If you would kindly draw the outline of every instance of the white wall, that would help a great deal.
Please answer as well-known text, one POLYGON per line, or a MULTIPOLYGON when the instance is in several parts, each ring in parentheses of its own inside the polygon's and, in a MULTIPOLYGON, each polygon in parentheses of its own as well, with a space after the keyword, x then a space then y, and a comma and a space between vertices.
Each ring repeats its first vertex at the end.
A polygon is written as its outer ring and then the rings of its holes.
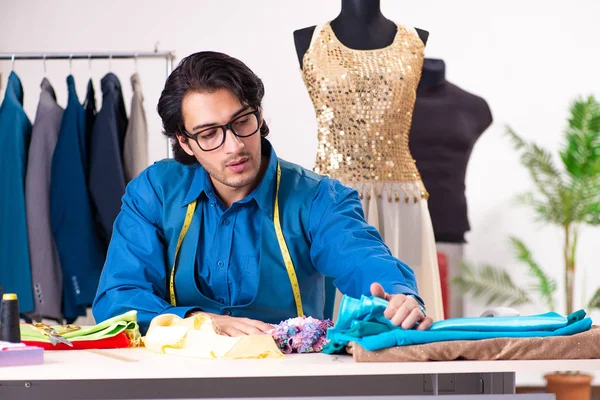
MULTIPOLYGON (((388 18, 428 30, 431 34, 425 55, 443 59, 447 62, 448 79, 467 90, 484 97, 490 104, 495 121, 475 147, 468 171, 467 190, 472 230, 468 237, 467 258, 476 262, 490 262, 523 272, 508 251, 507 235, 518 234, 532 247, 536 258, 557 280, 561 280, 560 231, 534 225, 530 213, 510 204, 514 195, 531 187, 528 178, 503 134, 503 124, 511 124, 521 135, 554 149, 558 146, 569 102, 580 93, 593 93, 600 98, 600 54, 597 18, 600 13, 600 2, 593 0, 553 1, 547 0, 506 0, 502 1, 454 0, 407 1, 383 0, 382 9, 388 18)), ((279 156, 312 169, 316 145, 316 126, 313 109, 301 79, 292 37, 293 30, 335 18, 341 3, 336 0, 270 1, 198 0, 152 1, 130 0, 80 1, 0 0, 0 52, 70 52, 151 50, 157 40, 161 50, 175 50, 179 58, 199 50, 215 50, 225 52, 242 59, 264 80, 266 91, 264 109, 272 132, 271 137, 279 156)), ((165 77, 164 62, 139 60, 139 64, 151 132, 151 159, 159 159, 167 154, 155 108, 165 77)), ((600 238, 599 230, 587 230, 581 240, 578 266, 588 268, 586 286, 588 297, 600 283, 595 245, 600 238)), ((15 68, 25 86, 25 106, 30 118, 34 119, 43 64, 36 61, 17 61, 15 68)), ((48 76, 56 89, 60 103, 65 105, 66 95, 64 80, 69 70, 68 61, 48 61, 48 76)), ((131 95, 129 76, 134 70, 134 61, 112 60, 112 69, 122 80, 127 103, 131 95)), ((73 69, 81 101, 89 74, 87 61, 73 61, 73 69)), ((108 69, 108 61, 93 61, 92 74, 99 94, 99 80, 108 69)), ((4 88, 11 62, 0 62, 4 88)), ((477 314, 483 307, 472 302, 467 305, 468 314, 477 314)), ((545 310, 540 307, 523 308, 523 312, 539 312, 545 310)))

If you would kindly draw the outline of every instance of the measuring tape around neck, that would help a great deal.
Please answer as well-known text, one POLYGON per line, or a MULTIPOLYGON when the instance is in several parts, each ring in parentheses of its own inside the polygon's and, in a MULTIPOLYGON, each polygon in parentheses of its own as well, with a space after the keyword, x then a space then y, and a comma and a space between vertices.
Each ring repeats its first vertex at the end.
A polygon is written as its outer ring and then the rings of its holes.
MULTIPOLYGON (((281 226, 279 208, 279 191, 281 176, 281 169, 278 162, 277 169, 277 178, 273 220, 277 238, 283 260, 285 264, 289 279, 291 284, 298 316, 304 316, 298 280, 295 270, 283 233, 281 226)), ((175 275, 178 264, 178 257, 180 248, 184 238, 191 224, 197 201, 195 200, 188 205, 182 229, 180 233, 175 251, 174 262, 171 271, 169 284, 170 300, 171 305, 176 306, 177 302, 175 288, 175 275)))

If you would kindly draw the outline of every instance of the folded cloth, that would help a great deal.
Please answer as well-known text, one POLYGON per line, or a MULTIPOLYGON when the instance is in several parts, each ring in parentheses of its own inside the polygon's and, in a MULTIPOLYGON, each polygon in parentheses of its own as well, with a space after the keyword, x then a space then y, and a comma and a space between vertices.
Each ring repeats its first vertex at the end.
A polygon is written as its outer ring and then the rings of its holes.
POLYGON ((328 330, 327 337, 330 341, 322 351, 329 354, 344 351, 349 342, 355 342, 367 350, 372 351, 386 348, 444 341, 469 340, 477 340, 494 338, 563 336, 576 334, 590 329, 592 322, 590 318, 585 318, 585 310, 579 310, 566 317, 553 313, 529 316, 482 318, 457 318, 434 322, 430 330, 422 331, 413 329, 405 330, 392 324, 383 314, 389 302, 379 298, 362 296, 360 300, 344 296, 341 303, 337 322, 334 327, 328 330))
POLYGON ((74 350, 97 349, 110 349, 136 347, 137 346, 128 335, 126 331, 123 331, 114 336, 101 339, 91 340, 82 340, 80 341, 76 340, 71 342, 73 346, 71 347, 66 344, 60 342, 55 345, 49 343, 24 340, 23 343, 29 346, 34 346, 43 348, 45 350, 74 350))
POLYGON ((41 347, 50 350, 87 349, 114 348, 120 348, 135 347, 139 345, 141 337, 137 323, 137 311, 130 311, 114 317, 92 326, 79 326, 77 330, 62 332, 62 326, 58 325, 52 326, 62 336, 73 344, 73 348, 60 342, 56 346, 52 345, 49 337, 37 328, 30 324, 20 324, 21 339, 24 343, 41 347))
POLYGON ((200 358, 224 358, 231 359, 254 358, 280 358, 284 357, 271 336, 263 334, 234 337, 220 335, 211 318, 206 314, 200 313, 184 319, 174 314, 163 314, 153 318, 146 335, 143 339, 146 348, 153 352, 200 358))
POLYGON ((562 359, 600 359, 600 326, 593 326, 590 330, 569 336, 557 336, 526 338, 499 338, 465 341, 448 341, 408 346, 399 346, 373 351, 368 351, 355 342, 350 342, 346 349, 348 353, 352 354, 355 361, 360 362, 413 362, 467 360, 539 360, 562 359))

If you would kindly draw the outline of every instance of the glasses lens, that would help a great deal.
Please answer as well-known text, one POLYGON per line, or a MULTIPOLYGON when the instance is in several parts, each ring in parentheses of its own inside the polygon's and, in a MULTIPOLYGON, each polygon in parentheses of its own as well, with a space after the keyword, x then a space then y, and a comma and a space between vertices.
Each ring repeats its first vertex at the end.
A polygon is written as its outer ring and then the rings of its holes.
POLYGON ((259 128, 258 119, 255 113, 251 113, 239 117, 233 120, 231 124, 235 133, 239 136, 244 137, 249 136, 257 132, 259 128))
POLYGON ((221 145, 223 138, 223 133, 221 128, 215 127, 200 132, 196 137, 197 142, 202 149, 206 151, 215 149, 221 145))

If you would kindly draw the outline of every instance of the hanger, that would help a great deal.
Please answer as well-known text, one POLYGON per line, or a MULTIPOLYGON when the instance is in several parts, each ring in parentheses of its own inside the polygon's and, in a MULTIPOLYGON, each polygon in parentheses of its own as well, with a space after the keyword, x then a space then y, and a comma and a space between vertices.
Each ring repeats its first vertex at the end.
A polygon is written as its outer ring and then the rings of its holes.
POLYGON ((111 52, 109 55, 109 64, 108 68, 109 72, 112 72, 112 58, 113 56, 111 52))
POLYGON ((72 63, 73 53, 71 53, 69 57, 69 72, 71 76, 72 74, 72 63))
POLYGON ((92 57, 90 52, 88 55, 88 67, 90 76, 90 80, 92 77, 92 57))
POLYGON ((43 54, 43 78, 46 78, 47 71, 46 58, 46 54, 43 54))
POLYGON ((13 52, 11 59, 11 72, 14 71, 15 59, 15 55, 13 52))
POLYGON ((138 53, 135 53, 134 59, 135 69, 135 73, 138 73, 138 53))

